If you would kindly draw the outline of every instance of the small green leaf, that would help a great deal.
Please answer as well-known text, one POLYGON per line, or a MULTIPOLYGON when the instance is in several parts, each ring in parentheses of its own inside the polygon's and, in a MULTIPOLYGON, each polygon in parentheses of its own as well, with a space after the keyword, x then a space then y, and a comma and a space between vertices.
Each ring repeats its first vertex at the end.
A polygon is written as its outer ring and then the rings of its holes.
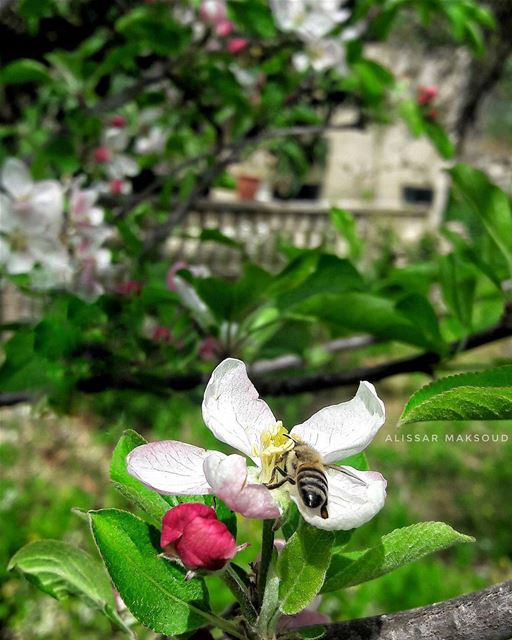
POLYGON ((340 234, 347 242, 349 249, 348 255, 351 259, 356 260, 361 256, 363 248, 362 240, 359 235, 356 222, 354 217, 349 211, 336 207, 331 208, 330 216, 331 222, 340 234))
POLYGON ((126 465, 126 459, 128 454, 139 445, 147 444, 146 440, 133 430, 126 430, 121 437, 113 453, 110 471, 110 477, 116 487, 120 492, 137 505, 146 513, 151 523, 159 527, 163 516, 168 510, 179 503, 178 499, 172 496, 162 496, 155 491, 150 489, 128 473, 126 465))
POLYGON ((203 580, 196 577, 186 581, 184 569, 160 556, 158 531, 132 514, 114 509, 105 509, 90 513, 93 536, 113 582, 129 610, 144 625, 158 633, 169 635, 177 635, 205 625, 210 619, 207 590, 203 580))
POLYGON ((15 568, 22 572, 29 581, 42 591, 59 600, 65 599, 70 595, 78 596, 90 606, 101 611, 113 622, 125 631, 129 631, 117 614, 114 593, 107 575, 101 563, 89 554, 73 545, 58 540, 42 540, 33 542, 21 548, 12 558, 8 566, 9 571, 15 568))
POLYGON ((382 537, 378 544, 365 550, 356 551, 333 555, 322 592, 328 592, 369 581, 419 559, 428 554, 445 549, 456 544, 475 541, 472 537, 461 534, 442 522, 424 522, 396 530, 382 537))
POLYGON ((333 532, 315 528, 301 520, 297 530, 288 541, 278 560, 277 571, 281 581, 279 591, 280 607, 282 612, 286 614, 294 614, 305 608, 319 592, 322 587, 331 557, 331 550, 334 538, 333 532))
POLYGON ((50 77, 47 67, 35 60, 27 59, 19 59, 5 66, 0 72, 0 83, 9 84, 20 84, 36 82, 46 82, 50 77))
POLYGON ((453 144, 445 130, 438 123, 431 121, 425 121, 425 132, 438 152, 443 158, 448 159, 452 158, 455 152, 454 144, 453 144))
POLYGON ((239 250, 242 249, 242 244, 227 236, 217 229, 215 228, 206 228, 201 231, 199 238, 202 241, 212 241, 224 245, 233 249, 239 250))
POLYGON ((415 422, 437 420, 502 420, 512 418, 512 364, 484 371, 450 376, 436 381, 424 387, 415 393, 409 400, 400 418, 400 425, 415 422))

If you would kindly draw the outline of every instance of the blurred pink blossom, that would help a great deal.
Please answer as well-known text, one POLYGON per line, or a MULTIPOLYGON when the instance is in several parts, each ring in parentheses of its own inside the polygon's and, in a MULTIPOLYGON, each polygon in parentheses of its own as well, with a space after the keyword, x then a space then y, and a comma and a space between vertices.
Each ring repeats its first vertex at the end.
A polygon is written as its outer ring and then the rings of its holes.
POLYGON ((230 39, 227 45, 227 49, 231 54, 236 55, 242 52, 247 47, 249 43, 248 39, 241 37, 236 37, 231 39, 230 39))

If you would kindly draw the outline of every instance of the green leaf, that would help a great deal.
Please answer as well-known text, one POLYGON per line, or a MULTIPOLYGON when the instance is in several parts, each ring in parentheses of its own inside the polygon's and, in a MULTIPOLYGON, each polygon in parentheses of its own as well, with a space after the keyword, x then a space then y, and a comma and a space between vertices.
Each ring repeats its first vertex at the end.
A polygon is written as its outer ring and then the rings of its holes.
POLYGON ((275 23, 269 8, 266 3, 252 2, 248 2, 237 0, 228 0, 228 12, 230 16, 245 33, 254 35, 263 38, 273 38, 276 34, 276 30, 275 23))
POLYGON ((363 279, 350 261, 327 254, 321 254, 313 272, 294 288, 280 294, 277 300, 278 308, 286 310, 315 296, 328 293, 335 294, 357 289, 362 289, 364 285, 363 279))
POLYGON ((450 170, 454 184, 463 200, 467 202, 498 250, 502 253, 507 263, 510 275, 512 275, 512 250, 509 240, 512 236, 512 209, 509 197, 498 187, 490 182, 486 175, 482 172, 464 164, 458 164, 450 170))
POLYGON ((212 241, 224 245, 233 249, 239 250, 243 248, 240 243, 227 236, 217 229, 215 228, 208 228, 202 230, 199 237, 200 241, 212 241))
POLYGON ((354 216, 348 211, 337 207, 332 207, 330 213, 331 222, 343 238, 344 237, 348 244, 349 250, 348 254, 351 259, 356 260, 362 255, 363 245, 358 233, 357 226, 354 216))
POLYGON ((106 509, 90 513, 93 536, 113 582, 131 613, 144 625, 158 633, 169 635, 177 635, 205 625, 213 617, 209 613, 208 596, 204 581, 198 577, 186 581, 184 569, 160 556, 159 532, 143 521, 132 514, 114 509, 106 509))
POLYGON ((73 545, 58 540, 42 540, 33 542, 21 548, 11 559, 8 566, 8 570, 17 569, 22 572, 29 581, 42 591, 59 600, 65 599, 70 595, 77 596, 90 606, 101 611, 113 622, 124 630, 129 631, 117 614, 114 593, 107 575, 101 563, 89 554, 73 545))
POLYGON ((453 253, 446 256, 441 256, 440 261, 440 276, 443 295, 445 301, 449 307, 455 314, 462 326, 469 331, 472 325, 473 306, 476 286, 476 275, 474 266, 466 261, 458 254, 453 253))
POLYGON ((395 530, 382 537, 378 544, 365 550, 356 551, 333 555, 322 592, 328 592, 337 590, 371 580, 390 572, 402 566, 418 560, 428 554, 445 549, 456 544, 475 541, 472 537, 461 534, 442 522, 426 522, 395 530))
POLYGON ((19 59, 5 66, 0 72, 0 83, 7 84, 20 84, 36 82, 45 82, 49 80, 50 76, 47 67, 35 60, 27 59, 19 59))
POLYGON ((454 144, 453 144, 445 130, 438 123, 427 120, 424 125, 425 131, 438 152, 444 159, 449 159, 453 157, 455 152, 454 144))
MULTIPOLYGON (((438 340, 432 340, 432 318, 426 317, 418 326, 416 320, 420 310, 420 305, 407 304, 407 309, 401 308, 392 300, 368 293, 358 292, 349 292, 337 294, 323 294, 306 301, 296 308, 297 312, 312 316, 333 325, 360 332, 368 332, 381 338, 394 340, 436 350, 439 346, 438 340), (429 332, 424 334, 421 329, 427 328, 427 320, 429 324, 429 332), (408 314, 414 309, 415 313, 414 318, 408 314)), ((426 304, 421 305, 425 308, 426 304)))
POLYGON ((421 111, 417 103, 414 100, 408 99, 401 102, 399 109, 400 115, 407 125, 411 134, 415 137, 421 136, 425 129, 425 123, 422 116, 421 111))
POLYGON ((333 532, 319 529, 311 526, 301 519, 298 529, 289 539, 278 560, 277 571, 281 581, 279 591, 280 607, 282 612, 286 614, 294 614, 305 608, 319 592, 322 587, 331 557, 331 550, 334 538, 333 532))
POLYGON ((415 422, 437 420, 502 420, 512 418, 512 365, 505 366, 479 372, 453 375, 436 381, 424 387, 415 393, 409 400, 400 418, 400 425, 415 422))
POLYGON ((114 450, 110 470, 110 477, 117 489, 146 513, 150 522, 159 528, 163 515, 171 508, 179 504, 179 500, 172 496, 163 496, 143 485, 140 481, 129 474, 126 465, 126 457, 133 449, 148 442, 134 430, 125 430, 114 450))

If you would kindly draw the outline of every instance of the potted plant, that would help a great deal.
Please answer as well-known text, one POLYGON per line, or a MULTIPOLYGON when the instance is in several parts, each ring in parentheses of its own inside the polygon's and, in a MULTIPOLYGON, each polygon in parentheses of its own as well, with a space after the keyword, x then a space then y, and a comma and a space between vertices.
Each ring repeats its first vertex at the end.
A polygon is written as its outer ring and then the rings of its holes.
POLYGON ((258 193, 263 183, 269 180, 272 169, 275 164, 275 157, 266 150, 261 149, 251 153, 244 161, 232 166, 231 171, 236 180, 237 186, 237 195, 240 200, 248 201, 255 200, 258 193))

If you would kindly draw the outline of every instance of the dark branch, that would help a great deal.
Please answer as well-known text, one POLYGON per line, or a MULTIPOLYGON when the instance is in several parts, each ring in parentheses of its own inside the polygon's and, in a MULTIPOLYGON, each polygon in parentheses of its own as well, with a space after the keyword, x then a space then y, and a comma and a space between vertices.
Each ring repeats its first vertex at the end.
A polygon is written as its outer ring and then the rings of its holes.
MULTIPOLYGON (((337 372, 283 378, 274 380, 258 376, 258 363, 255 363, 254 371, 250 366, 249 373, 260 393, 264 395, 290 395, 339 387, 356 385, 362 380, 376 382, 399 374, 419 372, 432 375, 435 367, 443 358, 435 352, 424 352, 417 355, 376 365, 337 372)), ((144 373, 124 374, 118 371, 112 366, 106 371, 78 382, 77 389, 85 393, 97 393, 112 389, 150 392, 165 397, 172 391, 187 391, 206 384, 210 375, 197 372, 163 377, 144 373)), ((507 315, 502 322, 487 329, 474 333, 465 340, 452 342, 448 353, 452 356, 512 336, 512 324, 507 315)), ((32 400, 35 394, 21 392, 17 394, 0 394, 0 406, 7 406, 32 400)), ((281 361, 277 358, 275 371, 281 369, 281 361)), ((273 370, 265 364, 266 374, 273 370)))
MULTIPOLYGON (((417 372, 432 375, 435 367, 441 362, 442 356, 435 352, 424 352, 417 355, 372 366, 353 369, 345 371, 294 377, 276 380, 261 380, 256 383, 258 388, 262 394, 275 395, 293 395, 299 393, 321 390, 358 384, 362 380, 374 382, 400 374, 417 372)), ((452 356, 458 353, 463 352, 512 336, 512 324, 506 323, 502 323, 471 335, 464 342, 456 341, 451 344, 449 352, 452 356)))
POLYGON ((337 624, 327 625, 326 633, 322 636, 323 640, 410 640, 415 637, 424 640, 507 640, 512 637, 512 580, 482 590, 443 602, 420 608, 394 614, 377 616, 349 621, 337 624))

